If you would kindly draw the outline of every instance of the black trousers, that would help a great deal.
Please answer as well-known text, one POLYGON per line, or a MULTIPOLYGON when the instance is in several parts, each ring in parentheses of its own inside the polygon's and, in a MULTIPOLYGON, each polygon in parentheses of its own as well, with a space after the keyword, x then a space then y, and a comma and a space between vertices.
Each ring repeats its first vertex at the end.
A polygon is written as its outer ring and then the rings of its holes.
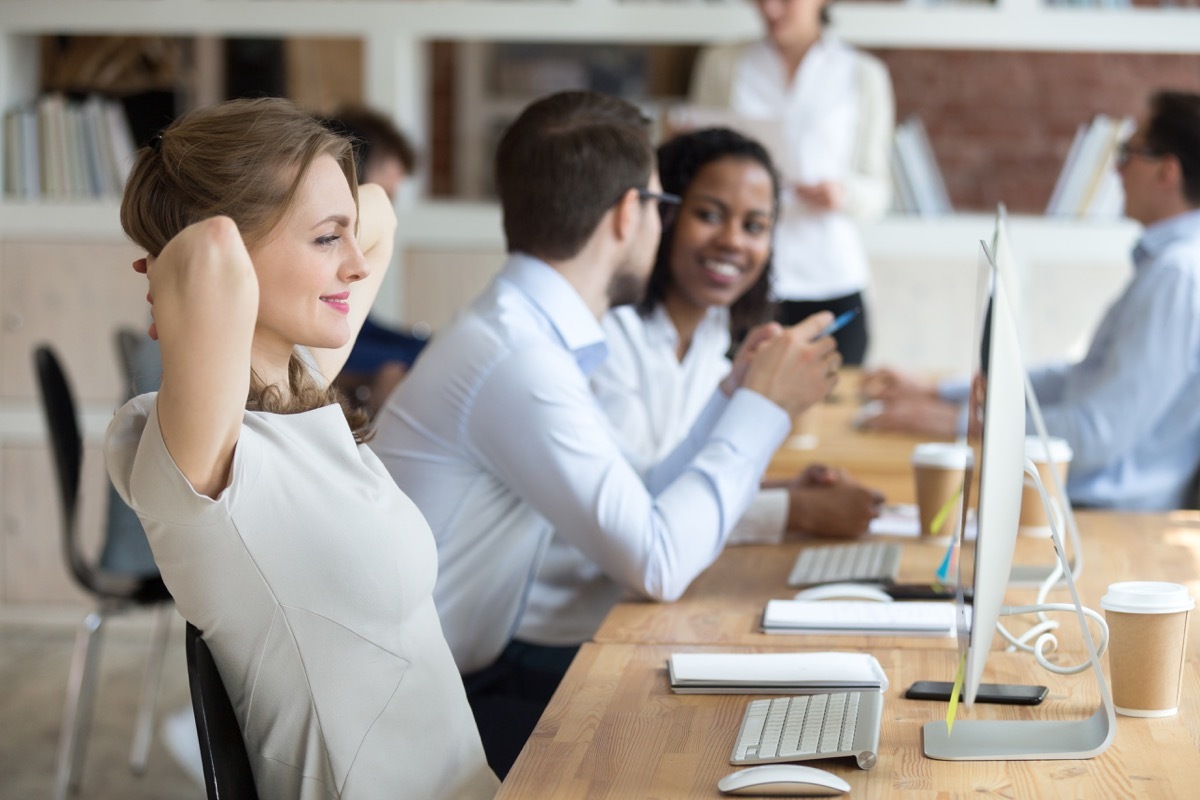
POLYGON ((861 312, 843 328, 834 334, 844 365, 859 366, 865 359, 868 343, 868 338, 866 321, 867 309, 860 292, 846 296, 819 301, 796 301, 786 300, 778 303, 777 320, 786 326, 795 324, 817 312, 827 310, 837 315, 855 308, 862 308, 861 312))
POLYGON ((556 647, 543 646, 513 640, 495 663, 485 669, 463 677, 468 700, 477 725, 489 765, 501 780, 506 776, 535 727, 578 650, 578 646, 556 647))

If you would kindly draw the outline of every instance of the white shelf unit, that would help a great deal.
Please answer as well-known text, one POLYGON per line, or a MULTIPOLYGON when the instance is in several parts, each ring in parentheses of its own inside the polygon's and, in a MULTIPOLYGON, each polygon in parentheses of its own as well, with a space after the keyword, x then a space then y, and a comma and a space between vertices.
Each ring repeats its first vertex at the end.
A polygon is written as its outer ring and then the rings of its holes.
MULTIPOLYGON (((760 26, 751 4, 742 0, 719 2, 682 2, 667 0, 189 0, 0 0, 0 110, 33 98, 36 83, 37 39, 41 34, 128 34, 252 36, 353 36, 364 42, 365 101, 401 120, 422 146, 428 131, 429 109, 426 43, 437 40, 473 42, 676 43, 699 44, 758 36, 760 26)), ((1047 7, 1034 0, 1000 0, 995 4, 919 4, 868 2, 839 4, 834 10, 836 31, 850 42, 872 47, 1087 51, 1200 52, 1200 12, 1184 9, 1116 9, 1047 7)), ((0 200, 0 237, 60 236, 121 238, 112 204, 24 204, 0 200)), ((402 229, 399 252, 419 239, 423 246, 463 247, 471 207, 448 211, 419 199, 419 185, 401 201, 415 218, 451 213, 459 221, 444 227, 445 238, 437 241, 422 227, 402 229)), ((384 318, 399 319, 405 309, 402 262, 380 300, 384 318)), ((1046 240, 1073 240, 1074 223, 1045 222, 1046 240)), ((880 229, 926 231, 925 221, 892 219, 880 229)), ((1101 237, 1083 236, 1077 245, 1085 252, 1102 247, 1101 237)), ((924 233, 896 240, 920 244, 924 233)))
MULTIPOLYGON (((356 37, 363 42, 364 101, 399 119, 423 147, 429 120, 427 43, 434 41, 704 44, 757 37, 760 27, 751 3, 739 0, 718 3, 641 0, 0 0, 0 110, 35 97, 39 35, 89 34, 356 37)), ((915 5, 871 2, 839 4, 834 10, 837 32, 850 42, 869 47, 1187 53, 1200 53, 1200 12, 1185 10, 1047 8, 1032 0, 1001 0, 995 5, 915 5)), ((986 214, 933 219, 889 218, 863 232, 876 269, 875 314, 879 357, 894 360, 930 341, 941 347, 945 328, 972 312, 948 301, 925 314, 931 296, 955 298, 960 276, 972 271, 978 239, 989 236, 992 222, 986 214)), ((51 481, 36 480, 24 494, 25 476, 46 469, 40 415, 28 388, 0 396, 0 512, 7 550, 0 550, 0 609, 12 602, 55 602, 75 596, 67 589, 31 589, 43 582, 67 586, 57 564, 51 481), (6 554, 42 541, 47 540, 38 565, 5 563, 6 554)), ((1040 324, 1075 330, 1088 325, 1127 272, 1127 252, 1137 232, 1133 226, 1016 217, 1012 235, 1043 287, 1030 289, 1030 316, 1040 324), (1064 285, 1074 293, 1054 295, 1064 285)), ((28 253, 32 241, 48 256, 74 247, 78 257, 104 262, 127 258, 115 203, 20 203, 0 199, 0 281, 45 269, 42 288, 60 274, 43 263, 3 263, 3 253, 28 253)), ((414 299, 405 306, 405 254, 449 252, 443 262, 474 256, 477 273, 496 266, 503 247, 499 211, 493 204, 421 201, 419 184, 401 202, 399 260, 380 303, 384 318, 413 318, 414 299)), ((0 362, 12 384, 28 387, 28 332, 13 334, 14 328, 48 313, 35 304, 0 319, 0 362)), ((94 393, 84 401, 85 433, 92 454, 112 406, 94 393)), ((96 322, 91 369, 97 377, 108 366, 107 333, 96 322)), ((78 274, 105 267, 103 282, 125 280, 125 266, 89 263, 78 274)), ((84 297, 85 319, 72 320, 77 329, 93 317, 84 297)), ((117 313, 136 318, 141 312, 134 303, 117 313)), ((911 366, 938 367, 910 358, 911 366)))

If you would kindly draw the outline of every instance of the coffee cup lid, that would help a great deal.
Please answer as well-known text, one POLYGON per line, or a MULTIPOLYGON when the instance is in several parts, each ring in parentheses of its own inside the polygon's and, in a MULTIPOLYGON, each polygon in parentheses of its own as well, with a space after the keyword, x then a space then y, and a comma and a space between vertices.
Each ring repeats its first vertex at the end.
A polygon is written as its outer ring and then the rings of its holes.
POLYGON ((1131 581, 1111 584, 1101 600, 1101 607, 1106 610, 1127 613, 1143 614, 1170 613, 1194 609, 1195 604, 1186 587, 1175 583, 1146 581, 1131 581))
POLYGON ((916 466, 925 466, 946 469, 963 469, 968 463, 972 463, 974 454, 970 447, 952 443, 933 442, 919 444, 913 449, 912 464, 916 466))
POLYGON ((1038 436, 1027 436, 1025 444, 1025 452, 1027 457, 1035 462, 1045 463, 1052 458, 1056 463, 1069 463, 1073 457, 1073 452, 1068 442, 1062 438, 1050 437, 1045 442, 1038 436))

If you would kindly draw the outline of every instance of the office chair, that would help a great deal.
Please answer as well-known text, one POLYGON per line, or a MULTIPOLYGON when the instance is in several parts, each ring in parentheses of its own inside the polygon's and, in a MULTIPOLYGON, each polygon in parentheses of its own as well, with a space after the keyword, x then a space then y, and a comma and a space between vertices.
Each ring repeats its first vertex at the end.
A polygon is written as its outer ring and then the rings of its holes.
POLYGON ((90 724, 99 651, 105 621, 114 614, 140 607, 161 606, 156 634, 156 645, 151 652, 151 669, 144 682, 131 761, 134 771, 144 770, 165 642, 169 628, 171 597, 158 573, 133 574, 111 570, 100 561, 91 564, 84 553, 77 532, 83 449, 75 403, 61 364, 51 348, 44 344, 35 349, 34 362, 55 465, 62 518, 63 551, 68 570, 77 584, 96 600, 97 606, 84 620, 77 635, 71 667, 59 745, 54 794, 55 800, 61 800, 79 786, 86 747, 85 733, 90 724))
POLYGON ((246 749, 237 718, 211 654, 198 628, 187 622, 185 638, 190 690, 199 739, 205 784, 208 800, 254 800, 258 798, 246 749))

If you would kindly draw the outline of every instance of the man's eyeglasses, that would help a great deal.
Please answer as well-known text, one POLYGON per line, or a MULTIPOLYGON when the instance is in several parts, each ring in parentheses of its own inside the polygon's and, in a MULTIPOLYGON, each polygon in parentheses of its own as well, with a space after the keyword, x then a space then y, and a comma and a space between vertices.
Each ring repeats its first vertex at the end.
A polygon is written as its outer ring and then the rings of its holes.
POLYGON ((677 208, 682 203, 682 198, 674 194, 663 192, 653 192, 646 189, 637 188, 638 196, 641 201, 657 201, 659 210, 664 225, 667 224, 673 217, 677 208))
POLYGON ((637 191, 640 200, 644 201, 655 200, 661 205, 677 206, 681 204, 682 200, 680 196, 674 194, 662 192, 653 192, 646 189, 639 188, 637 191))
POLYGON ((1124 167, 1135 156, 1150 159, 1162 158, 1165 154, 1160 152, 1149 146, 1132 144, 1128 141, 1120 143, 1116 148, 1115 163, 1118 168, 1124 167))

